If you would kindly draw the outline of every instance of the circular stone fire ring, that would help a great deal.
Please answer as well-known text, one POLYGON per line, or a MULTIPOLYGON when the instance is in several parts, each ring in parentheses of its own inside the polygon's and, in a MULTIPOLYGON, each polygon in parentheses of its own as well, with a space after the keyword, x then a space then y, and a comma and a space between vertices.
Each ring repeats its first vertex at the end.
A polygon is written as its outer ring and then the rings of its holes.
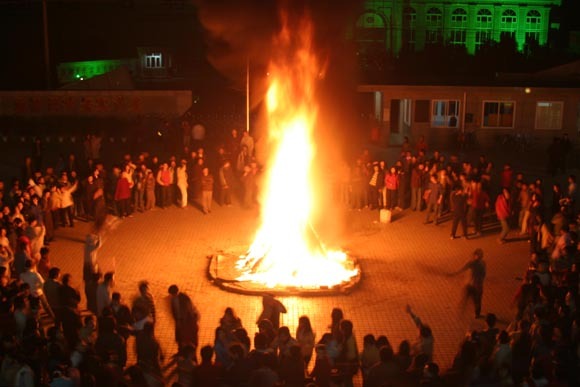
POLYGON ((236 264, 239 259, 239 254, 219 252, 209 257, 208 274, 209 279, 215 285, 226 291, 247 295, 260 295, 269 294, 275 296, 325 296, 341 294, 349 294, 354 290, 361 280, 361 270, 358 262, 354 257, 349 256, 354 268, 358 269, 358 274, 347 281, 331 287, 327 286, 313 287, 278 287, 270 288, 260 283, 236 280, 244 273, 237 268, 236 264))

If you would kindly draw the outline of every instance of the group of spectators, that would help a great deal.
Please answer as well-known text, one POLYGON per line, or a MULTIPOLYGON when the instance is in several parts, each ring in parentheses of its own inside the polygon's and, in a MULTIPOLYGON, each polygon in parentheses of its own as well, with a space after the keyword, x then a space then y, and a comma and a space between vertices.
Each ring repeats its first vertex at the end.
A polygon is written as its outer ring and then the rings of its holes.
MULTIPOLYGON (((521 173, 516 173, 508 163, 498 171, 494 171, 494 164, 484 155, 480 155, 477 161, 461 160, 458 155, 452 154, 448 157, 436 150, 428 155, 426 141, 421 137, 414 151, 406 140, 399 158, 390 166, 383 160, 373 160, 368 150, 364 150, 352 166, 344 165, 336 179, 337 195, 343 203, 353 209, 386 209, 392 211, 410 210, 426 212, 424 224, 438 224, 448 221, 452 224, 450 238, 481 236, 484 228, 499 222, 501 229, 498 242, 505 243, 511 230, 517 229, 521 237, 529 238, 534 246, 542 235, 542 224, 555 224, 554 230, 557 237, 562 226, 576 222, 576 204, 578 200, 578 192, 575 175, 568 175, 564 187, 555 181, 549 189, 541 178, 530 180, 521 173), (458 226, 462 228, 463 235, 456 235, 458 226), (473 227, 473 232, 468 232, 468 227, 473 227)), ((549 247, 550 238, 544 237, 544 250, 549 247)))
MULTIPOLYGON (((433 360, 434 334, 408 307, 407 311, 418 328, 417 338, 394 347, 385 336, 366 335, 359 351, 352 324, 338 307, 333 311, 329 330, 318 339, 307 316, 301 316, 294 337, 287 326, 280 326, 280 313, 286 312, 282 304, 271 297, 264 297, 264 307, 252 345, 247 331, 231 307, 226 310, 216 329, 215 342, 200 349, 197 336, 199 315, 191 299, 173 284, 168 290, 179 352, 167 360, 155 337, 155 301, 145 280, 138 284, 138 295, 129 307, 114 290, 114 273, 100 273, 97 256, 103 231, 112 224, 109 214, 124 217, 155 208, 196 206, 207 215, 211 212, 214 188, 220 205, 231 205, 236 195, 245 207, 255 205, 259 167, 254 158, 254 142, 250 135, 233 132, 216 151, 207 155, 203 146, 163 160, 144 151, 134 159, 129 154, 108 170, 103 161, 88 158, 79 163, 73 154, 52 166, 38 165, 40 144, 35 141, 35 154, 25 159, 21 177, 8 186, 1 182, 0 295, 2 330, 0 385, 115 385, 156 386, 173 377, 179 385, 273 386, 279 384, 298 387, 310 382, 318 386, 351 385, 359 372, 365 386, 406 385, 578 385, 580 321, 576 305, 578 294, 578 239, 575 230, 577 193, 575 175, 568 176, 565 189, 556 184, 548 191, 541 179, 527 180, 523 174, 514 172, 507 163, 499 172, 483 154, 476 163, 429 150, 422 137, 413 149, 406 140, 399 158, 391 167, 364 151, 351 168, 345 167, 341 177, 335 179, 336 197, 352 208, 425 211, 425 224, 451 221, 451 238, 455 240, 457 228, 461 224, 464 237, 476 237, 499 220, 502 230, 498 242, 505 243, 511 229, 518 229, 518 239, 529 240, 531 260, 518 293, 514 296, 515 322, 500 332, 493 314, 486 315, 486 330, 470 332, 461 345, 451 368, 443 373, 433 360), (81 297, 70 274, 63 274, 51 264, 49 246, 58 227, 73 226, 77 219, 94 222, 94 228, 86 239, 83 275, 86 309, 80 307, 81 297), (127 339, 135 336, 137 363, 127 367, 127 339)), ((100 140, 89 137, 90 155, 99 154, 100 140)), ((481 309, 481 293, 476 313, 481 309)))

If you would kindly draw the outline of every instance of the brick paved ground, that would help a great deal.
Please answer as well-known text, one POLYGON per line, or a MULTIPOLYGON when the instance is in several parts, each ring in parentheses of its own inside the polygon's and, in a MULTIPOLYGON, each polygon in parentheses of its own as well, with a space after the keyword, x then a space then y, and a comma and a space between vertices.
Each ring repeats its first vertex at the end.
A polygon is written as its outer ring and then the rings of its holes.
MULTIPOLYGON (((514 278, 521 275, 526 265, 528 244, 522 241, 498 245, 495 231, 473 240, 449 240, 450 224, 423 225, 424 213, 403 212, 396 215, 392 224, 378 224, 378 212, 344 210, 332 215, 337 218, 333 223, 344 225, 338 235, 344 248, 359 257, 364 274, 360 287, 351 294, 316 298, 287 297, 281 299, 289 310, 281 321, 294 332, 300 315, 309 314, 318 338, 326 331, 332 307, 339 306, 344 310, 346 318, 353 320, 360 350, 363 336, 368 333, 385 334, 395 347, 403 340, 416 338, 417 332, 404 307, 408 302, 423 320, 431 325, 435 338, 435 359, 444 369, 449 366, 465 333, 483 325, 483 320, 474 320, 472 307, 462 312, 458 307, 465 276, 446 278, 445 273, 459 269, 476 247, 483 247, 488 265, 488 275, 485 288, 483 313, 495 312, 503 326, 514 315, 509 303, 519 283, 514 278)), ((116 270, 116 288, 128 303, 137 294, 137 281, 148 279, 159 310, 157 335, 167 355, 177 351, 173 339, 173 326, 167 305, 167 288, 173 282, 190 295, 201 312, 200 344, 213 344, 214 330, 225 307, 234 306, 252 338, 255 331, 255 321, 261 310, 261 298, 224 292, 211 284, 206 277, 208 254, 247 245, 252 238, 258 222, 258 212, 243 210, 237 207, 223 208, 216 206, 212 214, 206 217, 191 207, 185 210, 174 208, 154 211, 123 220, 116 230, 107 236, 99 257, 102 271, 116 270)), ((78 222, 74 229, 57 230, 57 241, 51 245, 53 263, 73 275, 77 285, 82 289, 81 278, 83 240, 89 228, 86 223, 78 222)), ((132 354, 134 344, 130 342, 129 348, 132 354)))

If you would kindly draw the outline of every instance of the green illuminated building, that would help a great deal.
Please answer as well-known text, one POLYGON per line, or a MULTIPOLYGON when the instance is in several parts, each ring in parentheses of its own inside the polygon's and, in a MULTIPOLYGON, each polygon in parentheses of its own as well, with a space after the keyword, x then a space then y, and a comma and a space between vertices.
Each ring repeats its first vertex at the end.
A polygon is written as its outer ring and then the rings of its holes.
POLYGON ((474 54, 480 46, 484 45, 489 41, 499 42, 503 36, 509 36, 515 39, 518 50, 522 51, 526 44, 534 42, 542 46, 547 44, 549 29, 559 29, 559 24, 550 22, 550 14, 553 8, 561 5, 561 0, 489 0, 467 1, 383 0, 366 0, 364 6, 364 11, 356 20, 353 37, 361 47, 382 46, 389 52, 397 56, 402 50, 413 51, 420 51, 430 44, 447 44, 464 46, 469 54, 474 54))

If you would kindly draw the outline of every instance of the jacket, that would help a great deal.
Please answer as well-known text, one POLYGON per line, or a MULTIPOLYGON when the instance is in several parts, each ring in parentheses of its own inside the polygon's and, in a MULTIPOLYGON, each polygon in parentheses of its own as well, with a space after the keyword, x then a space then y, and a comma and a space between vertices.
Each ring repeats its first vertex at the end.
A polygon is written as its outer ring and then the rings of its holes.
POLYGON ((497 198, 495 204, 496 213, 498 220, 503 220, 507 219, 510 215, 510 207, 508 201, 505 197, 504 195, 500 194, 497 198))

